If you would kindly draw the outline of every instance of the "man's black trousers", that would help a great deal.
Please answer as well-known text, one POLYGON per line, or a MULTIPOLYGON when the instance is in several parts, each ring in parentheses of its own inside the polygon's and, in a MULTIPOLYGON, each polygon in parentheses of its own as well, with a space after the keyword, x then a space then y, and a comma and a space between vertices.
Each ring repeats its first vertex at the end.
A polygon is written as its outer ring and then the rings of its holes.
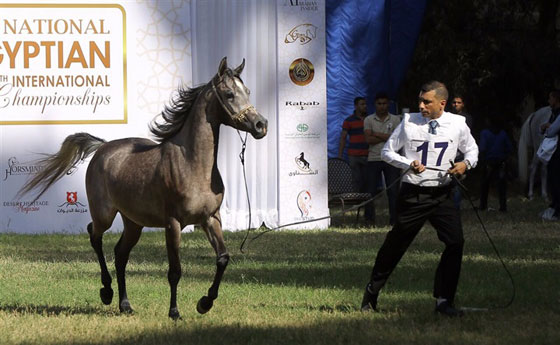
POLYGON ((434 298, 444 298, 453 303, 460 274, 464 241, 460 215, 460 211, 455 208, 452 198, 450 186, 440 187, 421 187, 404 182, 401 187, 397 201, 397 220, 392 230, 388 233, 382 246, 379 251, 372 271, 371 282, 374 290, 378 291, 384 284, 424 224, 428 219, 436 230, 439 239, 445 244, 445 248, 436 271, 434 286, 434 298))

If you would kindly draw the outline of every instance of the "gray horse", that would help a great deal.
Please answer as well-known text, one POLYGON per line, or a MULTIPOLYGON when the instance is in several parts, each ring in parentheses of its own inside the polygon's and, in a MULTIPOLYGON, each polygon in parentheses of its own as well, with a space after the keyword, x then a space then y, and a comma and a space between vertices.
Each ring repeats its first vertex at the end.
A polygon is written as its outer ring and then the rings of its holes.
POLYGON ((42 159, 41 164, 46 168, 21 188, 20 196, 36 188, 40 188, 37 198, 79 162, 95 152, 88 166, 86 176, 86 189, 92 221, 87 227, 91 244, 97 255, 101 269, 101 280, 104 287, 99 291, 102 302, 108 305, 112 300, 111 276, 108 271, 102 247, 102 236, 111 225, 117 213, 121 214, 124 226, 122 235, 115 248, 115 262, 119 295, 119 310, 128 314, 133 311, 126 294, 125 271, 131 250, 139 240, 143 227, 164 227, 169 264, 168 279, 171 291, 169 317, 177 320, 180 316, 176 300, 177 286, 181 276, 179 253, 181 229, 190 224, 201 224, 217 256, 217 268, 214 279, 207 296, 203 296, 197 303, 197 312, 202 313, 209 311, 218 295, 219 285, 230 258, 223 239, 219 209, 224 197, 224 186, 217 165, 217 154, 220 124, 224 124, 249 133, 258 140, 267 134, 267 120, 257 112, 249 102, 249 91, 240 78, 245 62, 233 70, 229 69, 225 57, 219 65, 218 72, 208 84, 190 89, 179 89, 177 96, 162 113, 163 122, 154 121, 150 127, 158 142, 140 138, 128 138, 107 142, 86 133, 79 133, 66 137, 59 152, 42 159))
POLYGON ((538 149, 544 138, 541 128, 542 124, 548 122, 551 114, 551 110, 550 105, 539 109, 530 115, 524 123, 521 129, 518 152, 518 164, 520 180, 528 182, 528 198, 532 200, 534 193, 534 186, 538 171, 540 170, 541 194, 543 199, 547 199, 547 167, 539 159, 536 154, 538 149), (529 165, 529 150, 531 153, 531 161, 529 165), (526 173, 529 166, 529 174, 526 173))

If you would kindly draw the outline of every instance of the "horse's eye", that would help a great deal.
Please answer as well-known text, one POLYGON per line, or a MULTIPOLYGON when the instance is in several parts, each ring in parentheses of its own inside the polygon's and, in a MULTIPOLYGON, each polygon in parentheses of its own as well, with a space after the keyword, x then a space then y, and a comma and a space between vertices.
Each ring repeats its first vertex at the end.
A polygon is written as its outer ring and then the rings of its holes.
POLYGON ((228 99, 232 99, 234 98, 234 94, 233 91, 229 90, 228 89, 225 93, 225 95, 228 99))

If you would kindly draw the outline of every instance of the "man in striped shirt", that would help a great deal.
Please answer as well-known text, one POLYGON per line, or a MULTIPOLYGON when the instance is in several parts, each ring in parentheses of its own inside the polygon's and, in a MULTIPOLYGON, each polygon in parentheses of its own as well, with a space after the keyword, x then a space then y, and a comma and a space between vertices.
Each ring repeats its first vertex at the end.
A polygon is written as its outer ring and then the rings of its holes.
POLYGON ((348 136, 348 145, 347 149, 348 159, 352 172, 352 178, 355 191, 367 192, 366 180, 367 159, 369 146, 365 139, 364 132, 364 120, 367 115, 367 106, 365 98, 357 96, 354 100, 354 113, 348 117, 343 122, 339 145, 338 157, 342 159, 348 136))

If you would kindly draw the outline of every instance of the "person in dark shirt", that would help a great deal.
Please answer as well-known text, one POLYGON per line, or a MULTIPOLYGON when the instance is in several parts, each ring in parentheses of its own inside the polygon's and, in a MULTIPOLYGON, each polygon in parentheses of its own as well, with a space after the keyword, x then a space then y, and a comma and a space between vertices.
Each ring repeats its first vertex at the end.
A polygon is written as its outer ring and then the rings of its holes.
POLYGON ((486 211, 490 184, 497 180, 497 185, 499 197, 499 209, 502 213, 507 211, 507 175, 506 162, 509 156, 513 151, 513 146, 504 128, 504 121, 499 117, 494 117, 489 120, 490 123, 488 128, 482 130, 480 136, 480 144, 479 148, 480 156, 480 164, 482 167, 482 177, 479 209, 486 211))
MULTIPOLYGON (((470 130, 473 131, 473 121, 472 116, 468 113, 466 108, 465 97, 460 94, 455 94, 451 102, 451 112, 465 117, 466 123, 470 130)), ((461 207, 462 193, 460 187, 454 183, 452 193, 455 206, 459 211, 461 207)), ((464 156, 462 152, 458 151, 457 155, 454 162, 459 162, 463 160, 464 156)))
POLYGON ((473 121, 472 117, 467 111, 465 101, 463 96, 459 94, 456 94, 453 98, 452 103, 451 101, 452 108, 452 112, 456 114, 464 116, 466 120, 467 125, 472 131, 473 125, 473 121))

